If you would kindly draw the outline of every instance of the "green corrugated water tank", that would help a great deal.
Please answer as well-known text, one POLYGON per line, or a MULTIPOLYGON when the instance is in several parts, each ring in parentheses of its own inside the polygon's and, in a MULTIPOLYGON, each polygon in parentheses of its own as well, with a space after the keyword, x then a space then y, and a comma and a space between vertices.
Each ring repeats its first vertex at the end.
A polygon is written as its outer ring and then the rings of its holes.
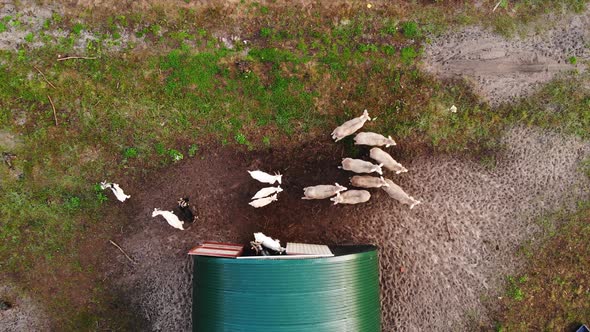
POLYGON ((311 331, 315 332, 370 331, 380 331, 381 324, 378 259, 377 248, 373 246, 330 246, 335 257, 282 260, 256 259, 240 259, 194 256, 193 301, 193 331, 205 332, 226 331, 271 332, 311 331))

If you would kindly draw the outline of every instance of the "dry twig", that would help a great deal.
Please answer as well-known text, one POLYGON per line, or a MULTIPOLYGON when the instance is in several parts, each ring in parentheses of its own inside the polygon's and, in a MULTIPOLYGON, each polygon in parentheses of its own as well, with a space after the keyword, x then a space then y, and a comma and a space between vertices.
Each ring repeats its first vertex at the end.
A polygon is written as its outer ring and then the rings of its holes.
POLYGON ((493 12, 495 12, 498 7, 499 7, 502 2, 502 0, 500 0, 495 6, 492 11, 493 12))
POLYGON ((51 97, 49 95, 47 96, 51 104, 53 111, 54 119, 56 127, 57 125, 58 127, 58 122, 56 114, 56 109, 51 97))
POLYGON ((67 56, 69 57, 58 58, 57 61, 61 61, 73 59, 81 59, 90 60, 97 59, 96 57, 92 57, 76 56, 67 56))
POLYGON ((454 241, 450 228, 449 222, 447 218, 446 223, 446 227, 448 235, 448 240, 450 241, 454 241))
POLYGON ((55 89, 56 87, 49 81, 48 80, 41 70, 39 69, 35 66, 33 66, 41 75, 46 82, 47 83, 53 88, 55 89))
POLYGON ((120 250, 131 263, 136 264, 137 264, 134 260, 130 258, 127 254, 121 247, 111 240, 109 240, 109 242, 120 250))

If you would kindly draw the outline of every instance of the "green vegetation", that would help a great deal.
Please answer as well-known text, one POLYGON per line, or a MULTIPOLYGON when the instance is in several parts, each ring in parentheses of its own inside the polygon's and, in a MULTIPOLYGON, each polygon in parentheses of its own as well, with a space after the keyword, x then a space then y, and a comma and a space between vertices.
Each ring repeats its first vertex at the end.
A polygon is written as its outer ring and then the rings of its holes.
POLYGON ((81 31, 85 29, 85 25, 81 23, 77 23, 72 26, 72 31, 75 35, 79 35, 81 32, 81 31))
POLYGON ((127 147, 129 148, 125 148, 123 152, 123 157, 126 159, 134 158, 138 157, 139 153, 137 149, 138 148, 131 147, 127 147))
POLYGON ((517 281, 513 276, 509 276, 507 279, 508 283, 507 296, 512 299, 516 301, 522 301, 524 298, 524 294, 522 289, 520 286, 524 284, 527 280, 526 276, 522 276, 517 281))
POLYGON ((169 149, 168 152, 168 154, 172 161, 175 162, 179 161, 183 159, 184 159, 184 155, 180 152, 174 149, 169 149))
POLYGON ((419 28, 417 23, 412 21, 408 21, 410 22, 405 22, 401 24, 401 29, 404 36, 409 39, 413 39, 418 38, 421 36, 421 32, 419 28))
POLYGON ((507 297, 502 300, 503 310, 498 320, 498 327, 504 331, 523 331, 536 329, 550 331, 567 330, 578 326, 590 317, 590 277, 587 272, 590 268, 590 248, 587 244, 590 233, 590 205, 583 203, 579 212, 573 215, 561 216, 562 220, 568 220, 555 233, 549 234, 543 245, 539 248, 535 248, 525 275, 518 278, 510 277, 507 292, 507 297))
MULTIPOLYGON (((590 126, 589 99, 580 81, 588 78, 584 74, 564 78, 551 84, 535 97, 523 101, 514 108, 508 106, 492 113, 460 84, 442 84, 414 67, 420 53, 403 39, 420 36, 420 26, 410 21, 402 24, 403 38, 397 34, 379 41, 364 42, 361 37, 371 31, 394 32, 391 21, 384 29, 379 19, 362 16, 350 18, 349 24, 308 30, 290 23, 272 30, 273 36, 293 36, 294 40, 265 39, 264 45, 253 45, 244 57, 239 46, 232 50, 212 42, 205 30, 188 31, 200 49, 192 49, 184 43, 163 55, 129 55, 125 58, 109 56, 100 43, 88 48, 100 59, 94 60, 55 62, 48 54, 71 51, 71 39, 40 49, 0 53, 0 60, 11 65, 0 67, 1 127, 28 136, 26 143, 18 152, 26 179, 6 184, 13 191, 0 198, 6 216, 20 216, 1 236, 9 241, 0 248, 4 268, 19 269, 30 256, 42 253, 49 256, 62 250, 65 241, 79 231, 70 203, 59 204, 67 197, 77 197, 80 209, 98 208, 105 198, 82 178, 95 182, 116 174, 129 172, 126 166, 158 167, 196 154, 198 141, 234 142, 252 149, 265 147, 282 141, 280 136, 291 136, 292 145, 314 133, 325 132, 343 119, 357 115, 364 107, 380 119, 377 130, 392 134, 401 140, 410 141, 442 151, 479 151, 494 148, 496 135, 506 124, 518 122, 545 127, 559 127, 587 138, 590 126), (26 237, 46 232, 57 239, 37 242, 15 251, 15 244, 31 243, 26 237), (26 126, 18 126, 13 123, 17 109, 27 110, 26 126), (43 71, 48 81, 57 85, 55 90, 32 69, 31 62, 43 71), (55 101, 59 126, 55 127, 48 95, 55 101), (447 110, 454 103, 460 112, 451 113, 447 110), (183 141, 193 141, 190 146, 176 144, 183 141), (32 206, 25 212, 18 212, 24 205, 32 206), (240 60, 247 68, 236 65, 236 59, 240 60), (391 52, 399 43, 401 52, 391 52)), ((113 19, 111 24, 119 26, 124 19, 113 19)), ((74 33, 87 25, 76 23, 74 33)), ((155 24, 150 29, 155 35, 160 30, 155 24)), ((54 17, 52 22, 60 22, 62 18, 54 17)))
POLYGON ((510 106, 506 105, 503 110, 510 117, 509 122, 521 122, 546 128, 562 128, 565 132, 574 134, 586 139, 590 138, 590 90, 584 83, 590 80, 589 74, 569 74, 555 80, 546 86, 532 98, 528 98, 521 101, 515 106, 510 106))
POLYGON ((402 48, 401 53, 401 59, 403 63, 408 64, 412 64, 415 59, 418 55, 418 54, 413 47, 409 46, 402 48))
POLYGON ((32 33, 28 33, 24 38, 26 42, 30 43, 33 42, 34 38, 34 34, 32 33))
POLYGON ((189 157, 195 157, 199 149, 197 144, 193 144, 189 147, 188 152, 189 157))
MULTIPOLYGON (((585 0, 521 0, 517 1, 513 0, 501 0, 496 11, 491 15, 487 15, 481 19, 489 23, 497 32, 506 36, 512 36, 528 24, 532 23, 542 15, 551 11, 560 12, 572 12, 579 13, 583 11, 589 1, 585 0)), ((541 25, 547 27, 546 21, 541 25)))

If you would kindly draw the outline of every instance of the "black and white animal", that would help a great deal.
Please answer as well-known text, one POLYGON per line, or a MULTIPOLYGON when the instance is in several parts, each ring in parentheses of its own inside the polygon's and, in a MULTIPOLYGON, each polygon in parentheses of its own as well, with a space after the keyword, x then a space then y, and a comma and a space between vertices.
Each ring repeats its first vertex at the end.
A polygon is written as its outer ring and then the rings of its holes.
POLYGON ((189 197, 181 197, 178 201, 178 205, 175 212, 179 219, 186 223, 192 223, 196 221, 198 219, 198 215, 196 210, 189 203, 189 197))

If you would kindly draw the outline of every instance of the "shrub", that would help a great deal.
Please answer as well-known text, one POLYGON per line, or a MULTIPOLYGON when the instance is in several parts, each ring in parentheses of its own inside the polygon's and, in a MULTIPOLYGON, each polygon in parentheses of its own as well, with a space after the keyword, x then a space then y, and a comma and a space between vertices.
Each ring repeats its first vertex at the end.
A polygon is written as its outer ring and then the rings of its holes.
POLYGON ((402 32, 405 37, 409 39, 414 39, 420 37, 421 33, 417 23, 412 21, 408 21, 401 24, 401 26, 402 32))

